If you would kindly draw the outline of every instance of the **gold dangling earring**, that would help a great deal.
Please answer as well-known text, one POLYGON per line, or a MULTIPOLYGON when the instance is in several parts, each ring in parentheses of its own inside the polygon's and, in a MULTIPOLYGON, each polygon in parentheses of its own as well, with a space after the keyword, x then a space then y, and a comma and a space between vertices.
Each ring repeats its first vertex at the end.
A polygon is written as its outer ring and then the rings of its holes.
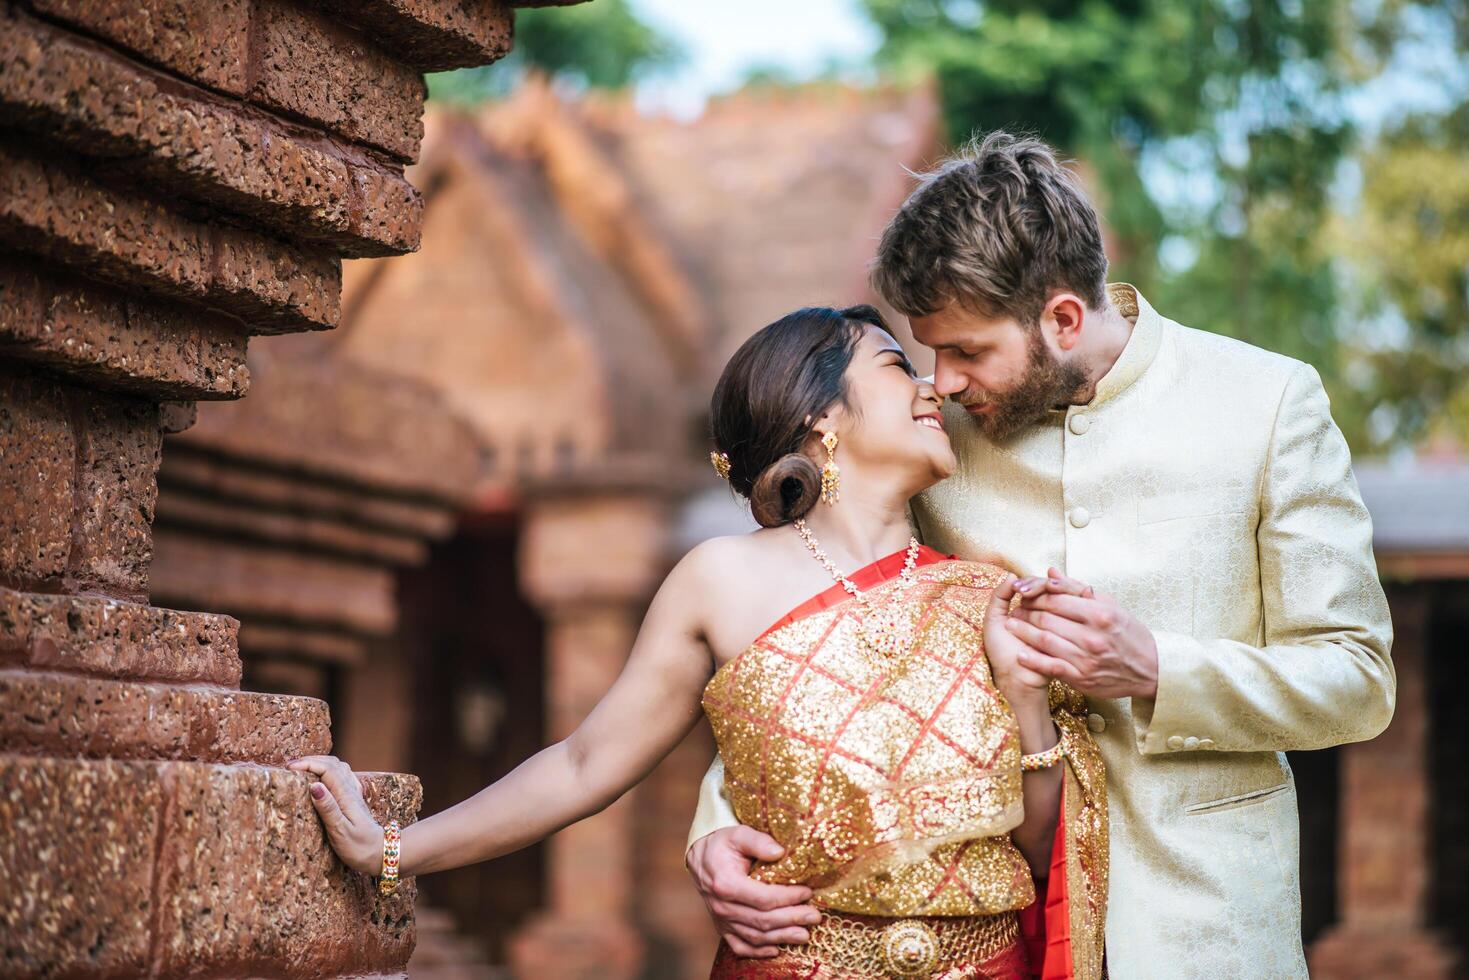
POLYGON ((838 502, 840 495, 840 470, 834 460, 834 454, 838 441, 838 437, 835 432, 829 432, 822 436, 821 442, 827 452, 827 459, 821 471, 821 479, 820 498, 826 505, 833 505, 838 502))

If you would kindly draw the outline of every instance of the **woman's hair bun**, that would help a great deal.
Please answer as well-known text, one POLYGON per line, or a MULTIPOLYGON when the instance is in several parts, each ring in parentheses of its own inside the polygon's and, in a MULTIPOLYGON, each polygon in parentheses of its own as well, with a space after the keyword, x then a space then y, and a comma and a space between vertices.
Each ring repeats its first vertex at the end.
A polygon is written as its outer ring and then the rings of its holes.
POLYGON ((793 452, 781 457, 764 469, 756 478, 749 497, 752 515, 762 527, 777 527, 795 520, 807 514, 818 501, 820 489, 820 472, 814 462, 803 453, 793 452))
POLYGON ((741 345, 722 372, 711 399, 710 434, 718 455, 721 450, 727 455, 729 487, 749 499, 753 517, 764 527, 778 527, 807 514, 819 499, 820 477, 818 466, 802 449, 815 450, 812 425, 834 406, 847 404, 845 371, 868 328, 887 329, 878 312, 868 305, 843 308, 810 307, 797 310, 760 330, 741 345))

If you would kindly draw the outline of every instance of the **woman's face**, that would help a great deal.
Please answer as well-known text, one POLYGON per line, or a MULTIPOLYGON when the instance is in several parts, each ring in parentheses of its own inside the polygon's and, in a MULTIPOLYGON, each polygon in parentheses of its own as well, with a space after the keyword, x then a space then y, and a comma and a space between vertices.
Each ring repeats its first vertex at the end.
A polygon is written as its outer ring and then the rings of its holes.
MULTIPOLYGON (((918 379, 904 351, 889 334, 875 327, 868 327, 845 374, 850 407, 836 410, 831 417, 839 437, 837 453, 838 465, 852 463, 865 472, 896 468, 910 473, 913 493, 950 476, 957 463, 940 412, 941 400, 931 385, 918 379)), ((822 461, 826 451, 817 445, 822 461)))

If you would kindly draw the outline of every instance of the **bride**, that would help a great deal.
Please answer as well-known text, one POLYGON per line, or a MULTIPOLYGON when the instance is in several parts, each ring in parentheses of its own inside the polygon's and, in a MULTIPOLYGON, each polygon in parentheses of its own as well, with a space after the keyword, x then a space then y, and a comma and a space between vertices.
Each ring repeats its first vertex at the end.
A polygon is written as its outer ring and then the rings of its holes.
POLYGON ((374 822, 350 767, 330 755, 298 758, 290 768, 319 775, 310 792, 332 845, 345 864, 394 888, 399 875, 420 875, 479 862, 525 847, 608 806, 651 771, 705 714, 725 763, 730 803, 741 822, 773 836, 785 853, 751 872, 760 881, 808 887, 819 914, 804 943, 779 946, 773 958, 741 958, 723 938, 711 977, 1099 977, 1107 857, 1105 789, 1100 759, 1086 729, 1081 696, 1019 665, 1021 642, 1004 625, 1016 593, 1046 588, 1043 580, 1018 580, 995 566, 955 560, 918 544, 905 517, 908 498, 948 476, 955 465, 934 389, 920 380, 874 308, 802 309, 762 329, 735 353, 716 386, 711 407, 715 466, 750 503, 759 531, 706 541, 683 558, 659 587, 621 676, 576 731, 463 802, 404 828, 374 822))

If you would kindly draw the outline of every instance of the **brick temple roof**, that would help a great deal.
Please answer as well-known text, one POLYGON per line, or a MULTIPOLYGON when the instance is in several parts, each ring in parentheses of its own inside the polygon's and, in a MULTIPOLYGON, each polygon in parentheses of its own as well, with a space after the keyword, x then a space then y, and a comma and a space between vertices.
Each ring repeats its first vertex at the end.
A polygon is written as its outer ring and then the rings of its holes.
POLYGON ((881 227, 912 186, 908 169, 921 167, 939 151, 937 107, 929 88, 858 89, 824 84, 783 90, 749 90, 715 102, 693 122, 640 114, 624 98, 565 99, 536 81, 474 114, 430 112, 421 162, 409 175, 426 197, 422 251, 392 262, 350 262, 344 273, 342 329, 318 340, 339 355, 415 376, 440 389, 491 449, 490 486, 622 469, 671 471, 696 461, 702 417, 714 379, 733 348, 765 323, 799 306, 871 301, 865 270, 881 227))

